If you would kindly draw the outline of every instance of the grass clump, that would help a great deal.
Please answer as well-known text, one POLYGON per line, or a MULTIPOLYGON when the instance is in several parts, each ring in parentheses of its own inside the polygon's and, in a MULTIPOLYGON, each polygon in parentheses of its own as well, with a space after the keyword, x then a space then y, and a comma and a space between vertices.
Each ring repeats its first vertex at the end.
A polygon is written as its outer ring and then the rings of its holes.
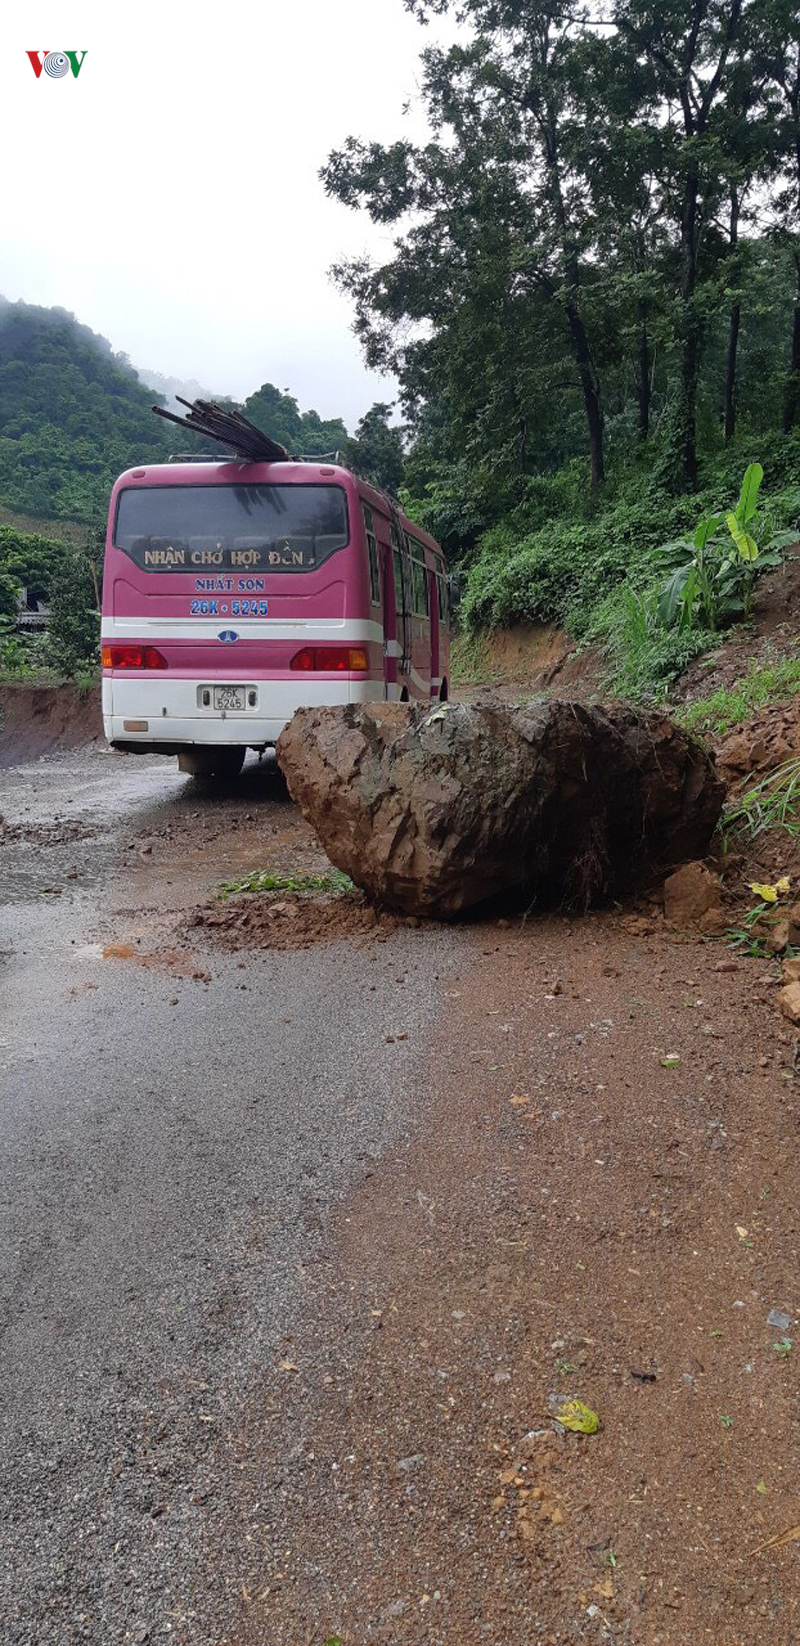
POLYGON ((679 712, 677 718, 687 730, 721 736, 747 720, 759 709, 769 704, 800 693, 800 658, 785 657, 768 663, 752 663, 746 674, 728 688, 722 688, 710 695, 699 699, 679 712))
POLYGON ((341 871, 333 869, 327 873, 319 874, 298 873, 290 875, 282 875, 263 870, 254 870, 242 878, 225 883, 219 887, 218 896, 223 899, 242 894, 259 894, 278 891, 286 891, 304 894, 323 892, 344 895, 354 891, 354 882, 341 871))
POLYGON ((751 840, 768 830, 781 829, 794 839, 800 836, 800 757, 795 757, 778 767, 741 795, 735 806, 725 811, 722 827, 725 833, 744 832, 751 840))
POLYGON ((703 629, 691 630, 663 627, 659 615, 659 588, 653 585, 637 592, 630 584, 624 584, 612 591, 596 609, 585 636, 584 644, 597 644, 605 658, 608 688, 614 695, 646 703, 661 702, 692 659, 713 644, 715 638, 703 629))

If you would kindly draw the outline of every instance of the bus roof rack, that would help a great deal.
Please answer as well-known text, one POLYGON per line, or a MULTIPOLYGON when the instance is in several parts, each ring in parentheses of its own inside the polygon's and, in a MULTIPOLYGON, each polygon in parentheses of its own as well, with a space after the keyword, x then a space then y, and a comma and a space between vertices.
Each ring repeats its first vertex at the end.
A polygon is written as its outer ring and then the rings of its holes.
POLYGON ((345 456, 339 449, 333 452, 317 454, 302 454, 295 460, 305 463, 328 464, 335 464, 339 466, 347 467, 345 456))
POLYGON ((169 454, 168 463, 190 463, 225 462, 227 457, 233 459, 234 454, 227 454, 219 452, 177 452, 169 454))
POLYGON ((288 450, 262 432, 239 412, 227 410, 214 403, 199 399, 190 402, 176 395, 177 402, 187 408, 188 416, 182 417, 159 406, 151 407, 154 413, 186 429, 219 442, 230 448, 235 456, 246 461, 266 462, 290 460, 288 450))

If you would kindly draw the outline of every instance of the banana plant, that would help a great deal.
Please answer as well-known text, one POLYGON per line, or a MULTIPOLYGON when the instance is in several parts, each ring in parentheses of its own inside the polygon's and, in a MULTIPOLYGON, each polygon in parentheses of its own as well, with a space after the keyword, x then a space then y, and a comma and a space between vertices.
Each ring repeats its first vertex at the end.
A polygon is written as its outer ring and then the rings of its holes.
POLYGON ((756 578, 766 570, 781 564, 781 549, 797 537, 791 532, 780 533, 760 548, 755 536, 758 497, 763 475, 761 464, 751 463, 746 470, 736 508, 724 514, 709 514, 700 519, 693 535, 665 545, 660 552, 672 562, 672 569, 660 592, 659 613, 662 622, 671 628, 676 622, 680 629, 701 628, 714 632, 738 619, 751 616, 756 578))

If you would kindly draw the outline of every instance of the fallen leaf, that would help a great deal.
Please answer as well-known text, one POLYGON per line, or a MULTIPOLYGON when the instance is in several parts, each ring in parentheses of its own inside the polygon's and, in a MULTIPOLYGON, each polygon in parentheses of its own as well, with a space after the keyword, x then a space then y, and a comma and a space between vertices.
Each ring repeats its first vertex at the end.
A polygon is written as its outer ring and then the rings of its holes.
POLYGON ((607 1601, 614 1598, 614 1587, 612 1579, 610 1577, 605 1580, 594 1585, 594 1592, 607 1601))
POLYGON ((670 1068, 677 1067, 680 1063, 680 1058, 679 1054, 669 1053, 659 1057, 660 1066, 664 1068, 670 1068))
POLYGON ((740 1225, 735 1225, 736 1231, 740 1239, 744 1239, 748 1237, 748 1232, 746 1228, 740 1225))
POLYGON ((531 1099, 529 1094, 513 1094, 510 1100, 511 1106, 522 1106, 530 1103, 531 1099))
POLYGON ((555 1418, 564 1427, 574 1432, 589 1434, 596 1433, 600 1427, 600 1420, 599 1415, 577 1398, 567 1402, 556 1411, 555 1418))
POLYGON ((296 1372, 298 1368, 297 1364, 289 1360, 281 1360, 278 1364, 280 1369, 290 1372, 296 1372))
POLYGON ((768 1489, 764 1480, 762 1479, 755 1487, 756 1492, 762 1495, 766 1495, 768 1489))

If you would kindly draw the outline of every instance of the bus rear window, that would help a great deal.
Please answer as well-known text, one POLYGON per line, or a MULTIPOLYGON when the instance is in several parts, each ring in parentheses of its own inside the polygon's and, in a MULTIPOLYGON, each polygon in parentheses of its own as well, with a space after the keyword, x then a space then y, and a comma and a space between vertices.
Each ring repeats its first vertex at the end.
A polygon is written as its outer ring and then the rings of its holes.
POLYGON ((342 487, 312 484, 186 485, 125 488, 118 498, 113 543, 145 572, 193 572, 207 568, 291 572, 301 572, 315 568, 348 543, 348 519, 346 497, 342 487))

